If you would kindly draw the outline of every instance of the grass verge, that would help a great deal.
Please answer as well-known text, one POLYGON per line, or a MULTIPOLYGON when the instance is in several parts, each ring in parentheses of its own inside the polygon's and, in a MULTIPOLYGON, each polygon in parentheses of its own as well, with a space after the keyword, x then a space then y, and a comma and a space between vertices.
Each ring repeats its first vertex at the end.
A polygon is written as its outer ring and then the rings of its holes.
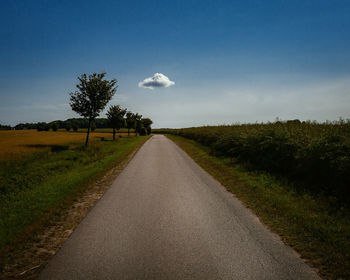
POLYGON ((87 190, 92 188, 97 181, 103 178, 104 174, 117 166, 121 166, 149 137, 124 137, 115 142, 111 141, 100 141, 92 142, 88 148, 84 148, 82 145, 74 143, 63 145, 63 149, 46 150, 19 160, 1 163, 0 170, 1 187, 0 200, 0 271, 13 262, 22 251, 28 249, 35 240, 38 234, 44 230, 87 190))
POLYGON ((292 247, 310 264, 318 270, 320 275, 326 279, 350 279, 350 210, 345 208, 336 207, 331 199, 321 196, 316 197, 296 190, 291 183, 263 172, 256 172, 248 171, 226 158, 220 158, 212 156, 208 147, 203 146, 195 141, 172 135, 166 135, 188 154, 195 161, 244 203, 247 207, 251 208, 270 229, 279 234, 284 242, 292 247))

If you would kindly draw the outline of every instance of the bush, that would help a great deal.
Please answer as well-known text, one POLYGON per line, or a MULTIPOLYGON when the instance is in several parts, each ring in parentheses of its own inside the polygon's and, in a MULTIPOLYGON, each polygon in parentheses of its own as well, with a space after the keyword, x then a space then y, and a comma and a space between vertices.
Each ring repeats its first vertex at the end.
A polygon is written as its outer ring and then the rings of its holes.
POLYGON ((141 136, 143 136, 147 135, 147 129, 146 128, 142 128, 142 130, 141 128, 139 132, 141 136))
POLYGON ((55 123, 54 123, 51 125, 52 131, 57 131, 58 129, 58 125, 55 123))
POLYGON ((309 122, 301 122, 297 120, 264 124, 252 124, 225 126, 213 126, 179 129, 169 129, 155 130, 154 133, 169 133, 189 138, 209 147, 214 155, 228 157, 257 169, 265 170, 277 175, 286 177, 295 181, 304 188, 316 193, 323 193, 333 196, 346 203, 350 203, 350 122, 338 121, 340 122, 318 124, 309 122))
POLYGON ((79 127, 77 126, 79 125, 73 124, 72 127, 73 131, 76 132, 77 132, 79 127))

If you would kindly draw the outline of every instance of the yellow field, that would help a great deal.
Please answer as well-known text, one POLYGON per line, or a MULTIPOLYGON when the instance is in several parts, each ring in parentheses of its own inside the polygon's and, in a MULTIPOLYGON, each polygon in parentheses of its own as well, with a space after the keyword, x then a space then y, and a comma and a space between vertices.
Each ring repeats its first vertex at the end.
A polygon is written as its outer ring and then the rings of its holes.
MULTIPOLYGON (((55 132, 51 131, 41 131, 39 132, 35 130, 21 130, 17 131, 0 131, 0 161, 6 160, 15 159, 27 154, 47 148, 53 145, 68 144, 68 143, 79 142, 84 143, 86 135, 86 133, 72 132, 66 132, 59 131, 55 132)), ((112 139, 112 133, 98 132, 92 132, 90 135, 90 140, 94 141, 99 140, 103 137, 106 139, 112 139)), ((128 133, 118 133, 117 136, 121 134, 126 137, 128 133)))

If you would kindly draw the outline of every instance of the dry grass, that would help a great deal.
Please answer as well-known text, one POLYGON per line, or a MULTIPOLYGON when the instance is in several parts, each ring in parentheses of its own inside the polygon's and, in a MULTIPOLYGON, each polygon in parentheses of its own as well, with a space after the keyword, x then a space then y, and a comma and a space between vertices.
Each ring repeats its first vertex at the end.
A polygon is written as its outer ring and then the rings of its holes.
MULTIPOLYGON (((13 159, 17 159, 25 155, 41 150, 45 148, 52 148, 53 145, 60 145, 68 143, 79 142, 84 142, 86 135, 85 133, 73 132, 66 132, 59 131, 55 132, 51 131, 43 131, 39 132, 35 130, 21 130, 19 131, 0 131, 0 161, 4 161, 13 159)), ((113 134, 109 134, 100 132, 93 132, 90 139, 93 141, 96 140, 100 140, 102 136, 106 139, 111 139, 113 134)), ((121 133, 123 136, 127 136, 127 133, 121 133)))

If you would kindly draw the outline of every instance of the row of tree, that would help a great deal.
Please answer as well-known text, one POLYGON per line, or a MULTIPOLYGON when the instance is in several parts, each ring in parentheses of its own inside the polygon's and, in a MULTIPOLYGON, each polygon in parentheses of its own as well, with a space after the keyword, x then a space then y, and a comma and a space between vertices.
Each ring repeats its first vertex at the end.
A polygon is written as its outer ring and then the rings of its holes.
POLYGON ((130 129, 135 129, 135 132, 141 135, 146 135, 151 133, 152 120, 148 118, 142 118, 142 115, 132 113, 126 109, 122 108, 118 105, 114 105, 109 108, 107 113, 107 117, 110 125, 113 129, 113 140, 115 140, 115 136, 117 131, 118 131, 122 128, 128 128, 128 135, 130 135, 130 129))
MULTIPOLYGON (((55 128, 60 129, 67 129, 67 131, 74 130, 78 130, 78 128, 86 128, 88 127, 88 123, 86 119, 82 118, 71 118, 63 121, 61 120, 56 120, 48 123, 44 122, 32 123, 21 123, 17 124, 14 128, 17 130, 36 129, 41 131, 43 130, 47 131, 51 129, 55 131, 55 128)), ((106 118, 97 118, 94 122, 91 127, 92 129, 97 128, 110 128, 108 119, 106 118)))
MULTIPOLYGON (((134 114, 122 108, 118 104, 110 107, 107 114, 110 117, 106 118, 96 118, 91 124, 91 131, 93 131, 97 128, 114 128, 114 130, 118 130, 122 128, 129 128, 129 133, 131 129, 135 129, 136 132, 142 135, 151 133, 152 120, 148 118, 142 118, 142 116, 138 114, 134 114)), ((48 123, 44 122, 32 123, 20 123, 15 126, 15 130, 20 130, 35 129, 39 131, 50 131, 48 130, 56 131, 59 129, 63 129, 76 131, 80 128, 88 129, 88 121, 83 118, 71 118, 63 121, 61 120, 56 120, 48 123)), ((0 130, 12 130, 11 126, 7 125, 0 125, 0 130)))
POLYGON ((69 119, 65 121, 58 120, 50 123, 41 122, 37 123, 23 123, 16 125, 15 129, 36 129, 39 131, 47 131, 51 129, 56 132, 59 128, 64 128, 68 131, 72 129, 77 132, 78 127, 87 128, 87 133, 85 145, 88 145, 89 135, 96 127, 101 128, 111 127, 113 130, 113 140, 115 140, 116 133, 122 128, 127 128, 130 136, 130 130, 135 129, 136 134, 146 135, 151 133, 152 120, 148 118, 142 118, 142 115, 128 111, 128 110, 117 105, 110 106, 107 113, 107 119, 97 118, 106 106, 116 92, 118 87, 116 79, 108 80, 104 78, 107 73, 94 73, 90 75, 83 74, 78 78, 79 82, 76 86, 77 90, 70 93, 70 108, 84 118, 73 119, 69 119))
POLYGON ((11 130, 11 126, 7 125, 4 125, 0 124, 0 130, 11 130))
MULTIPOLYGON (((88 123, 85 145, 87 146, 91 129, 91 127, 95 120, 103 110, 116 92, 118 87, 116 79, 109 80, 105 79, 106 73, 94 73, 90 75, 83 74, 78 78, 79 82, 76 86, 77 90, 70 93, 70 105, 73 111, 74 111, 86 119, 88 123)), ((151 127, 152 121, 147 118, 142 119, 141 115, 133 113, 117 105, 115 105, 110 107, 107 113, 107 117, 110 125, 113 129, 113 140, 115 140, 116 131, 124 127, 128 128, 128 135, 130 135, 130 129, 135 129, 138 134, 145 135, 151 132, 151 127)))

